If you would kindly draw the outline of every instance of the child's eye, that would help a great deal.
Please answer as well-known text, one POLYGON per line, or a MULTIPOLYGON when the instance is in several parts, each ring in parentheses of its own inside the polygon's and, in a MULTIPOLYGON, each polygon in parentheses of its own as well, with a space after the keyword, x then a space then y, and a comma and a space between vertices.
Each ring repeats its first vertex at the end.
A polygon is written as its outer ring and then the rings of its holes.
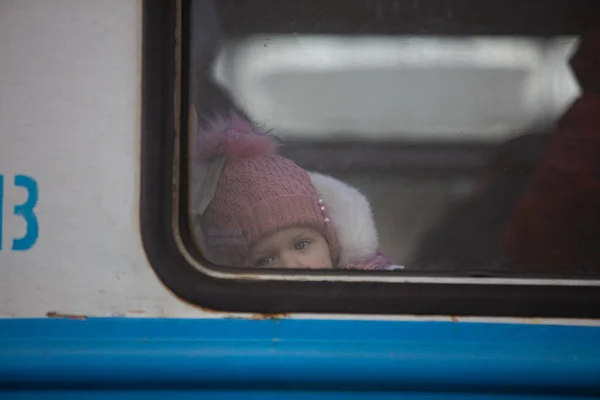
POLYGON ((294 248, 296 249, 294 250, 303 250, 308 246, 309 242, 305 240, 306 241, 301 241, 295 244, 294 248))
POLYGON ((259 259, 256 264, 259 266, 264 266, 269 264, 273 262, 276 259, 273 257, 263 257, 259 259))

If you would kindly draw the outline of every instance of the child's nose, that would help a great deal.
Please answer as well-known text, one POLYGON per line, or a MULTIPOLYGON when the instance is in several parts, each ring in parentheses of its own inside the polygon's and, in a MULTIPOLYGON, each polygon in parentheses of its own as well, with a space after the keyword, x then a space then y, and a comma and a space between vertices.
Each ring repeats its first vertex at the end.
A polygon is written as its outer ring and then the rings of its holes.
POLYGON ((298 254, 297 252, 284 252, 280 257, 281 263, 283 268, 302 268, 307 266, 303 265, 302 259, 298 254))

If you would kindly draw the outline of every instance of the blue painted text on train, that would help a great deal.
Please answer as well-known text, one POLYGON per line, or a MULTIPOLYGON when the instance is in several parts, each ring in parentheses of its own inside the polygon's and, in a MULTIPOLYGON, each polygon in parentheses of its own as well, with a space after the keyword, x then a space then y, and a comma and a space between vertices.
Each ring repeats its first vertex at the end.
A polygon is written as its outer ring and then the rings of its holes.
MULTIPOLYGON (((37 217, 34 210, 38 201, 38 185, 34 178, 24 175, 16 175, 14 178, 14 186, 24 188, 27 193, 27 197, 24 203, 20 204, 15 204, 13 208, 13 214, 24 219, 26 223, 26 232, 24 236, 20 238, 14 238, 12 242, 12 246, 11 250, 16 251, 25 251, 31 249, 36 243, 39 233, 39 227, 37 217)), ((0 250, 2 250, 3 229, 4 225, 2 214, 4 199, 4 176, 0 174, 0 250)))

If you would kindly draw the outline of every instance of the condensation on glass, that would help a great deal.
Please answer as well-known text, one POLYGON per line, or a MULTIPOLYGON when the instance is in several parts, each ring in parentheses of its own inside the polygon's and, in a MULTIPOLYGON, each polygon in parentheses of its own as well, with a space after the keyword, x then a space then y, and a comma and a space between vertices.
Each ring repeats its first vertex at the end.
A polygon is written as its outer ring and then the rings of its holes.
MULTIPOLYGON (((191 7, 191 221, 204 255, 213 263, 244 267, 364 269, 439 276, 597 278, 600 273, 600 130, 598 91, 581 82, 598 82, 587 68, 600 51, 593 33, 577 29, 576 20, 560 24, 561 10, 543 17, 557 26, 554 32, 520 29, 519 21, 486 33, 474 10, 471 17, 457 1, 440 10, 413 1, 363 2, 305 2, 288 9, 268 1, 256 2, 254 8, 237 1, 192 0, 191 7), (586 34, 587 46, 596 46, 597 52, 581 49, 579 67, 571 61, 586 34), (273 151, 270 136, 275 136, 279 147, 273 151)), ((516 1, 487 11, 488 15, 522 13, 516 1)))

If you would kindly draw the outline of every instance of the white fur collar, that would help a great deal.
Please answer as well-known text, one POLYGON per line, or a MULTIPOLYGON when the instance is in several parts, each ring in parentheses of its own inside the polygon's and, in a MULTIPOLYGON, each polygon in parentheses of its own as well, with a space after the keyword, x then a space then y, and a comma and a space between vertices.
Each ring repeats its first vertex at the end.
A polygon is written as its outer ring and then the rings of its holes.
POLYGON ((326 206, 338 239, 340 247, 340 260, 341 264, 369 259, 377 252, 379 247, 378 236, 370 204, 366 197, 355 188, 333 177, 314 172, 308 172, 313 185, 326 206))

